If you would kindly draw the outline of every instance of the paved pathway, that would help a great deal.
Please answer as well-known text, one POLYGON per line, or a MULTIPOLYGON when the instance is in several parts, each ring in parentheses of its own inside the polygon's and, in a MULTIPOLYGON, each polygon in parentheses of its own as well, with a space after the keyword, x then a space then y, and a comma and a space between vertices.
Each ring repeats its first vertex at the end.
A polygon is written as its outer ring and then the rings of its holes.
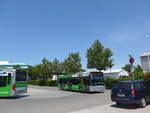
POLYGON ((130 106, 126 105, 125 106, 117 107, 114 103, 110 103, 112 104, 109 104, 101 106, 88 109, 88 108, 83 110, 72 112, 70 113, 150 113, 150 105, 146 106, 148 107, 142 108, 138 108, 137 106, 131 105, 130 106))
POLYGON ((57 88, 53 87, 49 88, 51 87, 45 87, 33 86, 29 86, 28 90, 27 97, 23 99, 35 99, 39 98, 37 99, 44 98, 52 98, 61 97, 68 96, 73 94, 73 92, 69 92, 61 90, 60 90, 56 87, 57 88))

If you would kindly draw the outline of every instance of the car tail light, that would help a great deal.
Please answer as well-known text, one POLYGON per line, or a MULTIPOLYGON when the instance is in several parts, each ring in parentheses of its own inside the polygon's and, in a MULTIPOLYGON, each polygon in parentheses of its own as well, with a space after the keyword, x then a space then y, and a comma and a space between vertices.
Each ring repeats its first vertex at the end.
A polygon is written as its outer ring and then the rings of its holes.
POLYGON ((12 90, 16 90, 16 85, 14 84, 12 88, 12 90))
POLYGON ((136 89, 132 88, 134 89, 131 89, 131 94, 134 95, 137 93, 136 89))

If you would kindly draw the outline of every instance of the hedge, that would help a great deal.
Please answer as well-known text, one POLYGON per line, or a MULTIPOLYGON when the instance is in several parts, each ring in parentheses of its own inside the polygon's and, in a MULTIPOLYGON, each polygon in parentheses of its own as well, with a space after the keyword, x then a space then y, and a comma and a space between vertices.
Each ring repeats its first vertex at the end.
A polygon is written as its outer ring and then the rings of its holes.
POLYGON ((144 78, 145 76, 145 80, 150 80, 150 72, 146 72, 148 73, 145 73, 144 78))
POLYGON ((57 84, 57 81, 47 80, 32 80, 28 81, 28 84, 33 85, 46 86, 55 86, 56 88, 57 84))
MULTIPOLYGON (((56 87, 58 83, 56 82, 58 81, 46 80, 31 80, 27 82, 29 83, 28 84, 34 85, 45 86, 51 86, 56 87)), ((118 81, 127 80, 131 80, 131 78, 127 78, 129 77, 125 78, 121 78, 117 79, 111 78, 106 78, 104 82, 106 87, 106 89, 111 89, 116 82, 118 81)))
POLYGON ((133 80, 129 77, 124 77, 126 78, 113 79, 115 78, 105 78, 104 82, 106 87, 106 89, 111 89, 116 82, 124 80, 133 80))

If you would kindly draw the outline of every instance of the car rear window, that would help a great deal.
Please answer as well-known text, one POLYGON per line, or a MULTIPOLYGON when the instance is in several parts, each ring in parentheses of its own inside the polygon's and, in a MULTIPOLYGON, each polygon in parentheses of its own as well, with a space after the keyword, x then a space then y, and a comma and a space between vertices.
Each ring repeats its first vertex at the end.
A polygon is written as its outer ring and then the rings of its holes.
POLYGON ((144 83, 134 83, 133 86, 135 88, 140 88, 144 87, 143 84, 144 83))
POLYGON ((117 83, 113 86, 116 88, 131 88, 131 83, 125 82, 127 83, 123 82, 118 82, 120 83, 117 83))
POLYGON ((134 83, 134 87, 137 88, 149 88, 150 87, 150 83, 148 82, 141 82, 137 83, 134 83))

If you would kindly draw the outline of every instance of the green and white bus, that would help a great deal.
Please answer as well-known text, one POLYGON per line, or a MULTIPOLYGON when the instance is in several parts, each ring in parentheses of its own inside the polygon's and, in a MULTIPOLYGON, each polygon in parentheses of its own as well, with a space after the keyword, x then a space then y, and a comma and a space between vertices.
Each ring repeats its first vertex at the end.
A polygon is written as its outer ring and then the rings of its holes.
POLYGON ((105 89, 104 78, 103 73, 99 72, 82 72, 84 73, 80 73, 73 75, 60 75, 58 78, 58 87, 61 89, 67 90, 71 90, 83 92, 103 92, 105 89))
POLYGON ((7 66, 6 66, 6 65, 0 65, 0 97, 5 97, 14 96, 18 96, 16 95, 27 93, 27 81, 28 75, 26 70, 24 69, 18 68, 20 69, 13 69, 12 67, 10 68, 11 65, 10 64, 8 68, 8 64, 7 65, 7 66))

